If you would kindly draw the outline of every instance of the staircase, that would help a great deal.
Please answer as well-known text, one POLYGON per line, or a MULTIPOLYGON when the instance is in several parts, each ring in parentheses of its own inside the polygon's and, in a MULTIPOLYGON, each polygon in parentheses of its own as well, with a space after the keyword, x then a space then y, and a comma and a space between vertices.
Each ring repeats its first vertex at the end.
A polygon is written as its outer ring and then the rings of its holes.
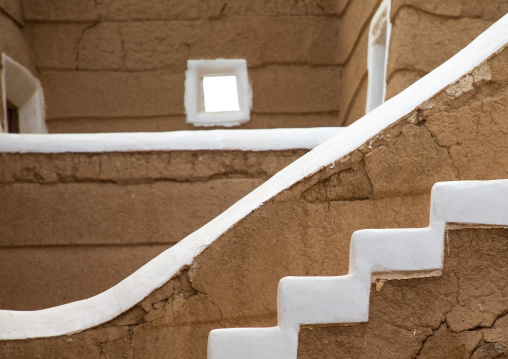
POLYGON ((209 335, 208 348, 208 359, 293 359, 297 357, 298 335, 301 325, 319 325, 345 323, 359 323, 368 321, 371 282, 377 279, 398 279, 424 277, 438 275, 443 267, 444 245, 444 234, 447 223, 468 223, 492 225, 508 225, 508 180, 486 181, 442 182, 435 185, 432 191, 430 226, 426 228, 363 230, 354 233, 351 242, 349 275, 334 277, 286 277, 280 281, 278 289, 278 326, 270 328, 249 328, 213 330, 209 335))

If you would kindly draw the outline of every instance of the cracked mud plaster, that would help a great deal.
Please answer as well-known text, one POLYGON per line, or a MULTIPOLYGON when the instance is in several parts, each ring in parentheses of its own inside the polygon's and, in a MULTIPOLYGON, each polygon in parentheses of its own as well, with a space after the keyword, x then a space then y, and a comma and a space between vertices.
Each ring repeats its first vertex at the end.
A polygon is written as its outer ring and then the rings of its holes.
POLYGON ((508 341, 508 251, 508 228, 459 228, 447 230, 443 275, 438 277, 404 280, 387 280, 379 291, 372 285, 368 323, 345 326, 301 328, 298 353, 298 359, 311 358, 380 358, 445 358, 449 359, 470 358, 506 358, 497 355, 503 351, 508 341), (482 354, 490 351, 498 354, 486 356, 482 354))
POLYGON ((342 200, 356 200, 367 199, 372 191, 372 185, 365 171, 365 163, 362 159, 360 162, 353 162, 351 167, 340 171, 324 179, 302 193, 302 199, 308 202, 341 201, 342 200))
POLYGON ((209 331, 216 327, 215 323, 221 319, 220 309, 211 302, 204 293, 195 290, 188 276, 188 267, 133 308, 106 324, 84 332, 71 335, 39 340, 15 341, 0 341, 0 356, 7 358, 61 358, 95 358, 99 359, 114 358, 204 358, 206 351, 206 341, 209 331))
POLYGON ((390 57, 388 61, 387 80, 387 99, 393 97, 437 67, 462 49, 502 16, 508 12, 508 0, 452 0, 448 1, 432 0, 427 1, 415 0, 393 0, 391 16, 392 26, 392 34, 390 42, 390 57), (460 36, 448 36, 451 34, 460 34, 460 36))
POLYGON ((358 150, 322 170, 311 179, 294 187, 300 190, 302 199, 309 202, 322 202, 350 200, 362 200, 398 196, 416 195, 430 192, 431 187, 435 182, 449 180, 459 180, 458 173, 447 149, 439 145, 423 124, 425 120, 421 118, 415 119, 418 114, 413 114, 402 120, 372 139, 358 150))
POLYGON ((393 196, 405 196, 429 192, 434 182, 450 180, 495 179, 508 177, 508 122, 505 115, 508 110, 508 51, 505 47, 490 59, 431 99, 425 102, 416 110, 370 140, 358 150, 322 170, 317 174, 294 186, 301 194, 302 199, 309 202, 348 200, 360 200, 393 196), (348 181, 348 177, 353 180, 352 185, 348 181))
POLYGON ((428 129, 436 143, 440 146, 446 148, 461 180, 478 179, 495 179, 508 177, 506 169, 508 165, 508 122, 505 115, 508 108, 508 82, 507 78, 508 70, 508 52, 505 47, 498 54, 475 70, 469 77, 474 79, 473 89, 456 98, 450 97, 448 93, 442 92, 435 97, 436 106, 430 109, 422 110, 419 115, 424 120, 424 127, 428 129))
POLYGON ((135 184, 162 181, 189 182, 203 182, 217 179, 240 178, 251 178, 266 179, 272 176, 281 169, 307 152, 307 150, 286 150, 282 151, 171 151, 90 153, 35 154, 31 153, 23 154, 16 153, 0 155, 0 184, 27 183, 62 183, 85 182, 106 182, 122 184, 135 184))

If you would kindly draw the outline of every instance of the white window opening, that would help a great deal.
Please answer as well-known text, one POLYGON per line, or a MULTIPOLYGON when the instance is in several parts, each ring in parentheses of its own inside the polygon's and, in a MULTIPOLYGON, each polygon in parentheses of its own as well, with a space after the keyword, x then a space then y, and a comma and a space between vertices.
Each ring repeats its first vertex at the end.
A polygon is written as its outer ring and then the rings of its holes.
POLYGON ((239 125, 250 120, 250 112, 252 101, 251 89, 248 78, 247 65, 246 61, 241 59, 228 60, 223 59, 215 60, 189 60, 186 74, 185 91, 185 106, 187 118, 187 122, 199 126, 223 126, 227 127, 239 125))
POLYGON ((47 133, 47 129, 45 121, 44 100, 41 84, 29 71, 20 64, 3 54, 2 59, 1 83, 3 115, 4 120, 1 124, 2 132, 17 133, 47 133))
POLYGON ((366 113, 371 111, 380 105, 385 101, 386 93, 386 75, 390 35, 391 31, 390 14, 390 0, 384 0, 376 12, 370 24, 368 55, 368 87, 366 113))
POLYGON ((205 112, 225 112, 238 111, 240 110, 238 98, 237 81, 236 76, 209 76, 203 78, 203 84, 204 104, 205 112))

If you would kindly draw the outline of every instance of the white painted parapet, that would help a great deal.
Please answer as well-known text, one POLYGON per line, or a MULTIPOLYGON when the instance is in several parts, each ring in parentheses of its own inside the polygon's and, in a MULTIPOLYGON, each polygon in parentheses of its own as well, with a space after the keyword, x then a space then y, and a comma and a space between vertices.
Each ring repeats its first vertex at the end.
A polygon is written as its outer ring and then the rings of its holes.
POLYGON ((0 153, 63 153, 68 152, 87 153, 136 151, 171 151, 194 150, 225 150, 260 151, 303 149, 311 149, 325 142, 345 129, 345 127, 318 127, 314 128, 297 128, 263 129, 242 130, 238 129, 228 130, 211 130, 191 131, 119 133, 77 134, 46 134, 42 135, 28 134, 0 134, 0 153))
POLYGON ((490 181, 445 182, 437 183, 432 189, 430 226, 426 228, 410 229, 389 229, 361 230, 353 233, 350 249, 350 266, 348 275, 333 277, 285 277, 280 281, 278 289, 278 326, 270 328, 230 329, 220 329, 211 331, 208 344, 208 359, 293 359, 297 358, 298 334, 301 325, 314 325, 364 322, 368 320, 371 281, 388 274, 392 278, 410 278, 434 275, 443 269, 445 223, 469 223, 489 225, 508 225, 508 180, 490 181))

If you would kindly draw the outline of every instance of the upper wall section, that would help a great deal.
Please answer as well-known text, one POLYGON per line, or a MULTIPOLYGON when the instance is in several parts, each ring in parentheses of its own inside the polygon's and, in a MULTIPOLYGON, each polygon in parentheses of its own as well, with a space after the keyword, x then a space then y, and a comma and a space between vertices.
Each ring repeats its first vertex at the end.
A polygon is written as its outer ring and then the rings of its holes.
POLYGON ((392 24, 392 32, 388 62, 387 77, 387 98, 391 98, 450 58, 496 21, 508 12, 508 0, 455 0, 445 1, 433 0, 429 1, 415 0, 392 0, 391 20, 392 24))
POLYGON ((19 0, 5 0, 0 2, 0 52, 6 54, 11 58, 25 67, 35 75, 37 74, 30 47, 22 32, 25 25, 22 9, 19 0))
POLYGON ((363 115, 364 105, 360 88, 366 76, 366 36, 369 21, 379 1, 320 1, 308 0, 300 2, 240 0, 186 1, 54 0, 48 1, 22 0, 26 23, 26 33, 33 45, 47 98, 49 132, 168 131, 197 128, 186 124, 184 101, 185 70, 189 59, 246 58, 253 95, 252 119, 240 127, 249 128, 340 126, 347 118, 351 122, 363 115))

